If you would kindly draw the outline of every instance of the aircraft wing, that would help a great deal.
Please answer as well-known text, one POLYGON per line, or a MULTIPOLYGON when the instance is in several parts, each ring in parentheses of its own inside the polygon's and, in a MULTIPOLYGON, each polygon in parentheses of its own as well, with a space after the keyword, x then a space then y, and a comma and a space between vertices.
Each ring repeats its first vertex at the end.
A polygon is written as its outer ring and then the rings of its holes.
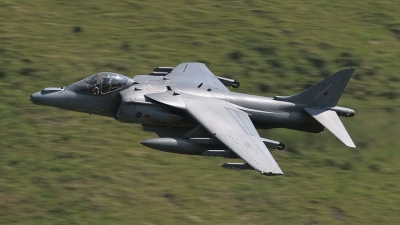
POLYGON ((196 120, 210 132, 213 136, 224 144, 252 167, 257 170, 266 175, 281 175, 283 173, 263 142, 251 121, 248 114, 238 109, 232 104, 225 101, 213 99, 193 98, 184 98, 185 106, 185 110, 196 120))
POLYGON ((185 62, 187 63, 182 63, 177 66, 165 77, 175 83, 195 84, 197 86, 201 84, 205 85, 214 89, 218 89, 222 91, 229 92, 228 88, 208 69, 206 65, 202 63, 190 62, 185 62))

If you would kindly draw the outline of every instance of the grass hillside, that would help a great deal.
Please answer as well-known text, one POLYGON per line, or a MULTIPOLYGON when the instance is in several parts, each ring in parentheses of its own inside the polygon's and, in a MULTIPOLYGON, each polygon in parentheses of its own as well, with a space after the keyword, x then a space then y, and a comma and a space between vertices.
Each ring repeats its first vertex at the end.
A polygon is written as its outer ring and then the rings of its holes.
POLYGON ((400 219, 400 74, 400 2, 387 0, 333 1, 288 1, 238 0, 127 1, 0 0, 0 224, 282 224, 397 224, 400 219), (355 109, 357 113, 354 118, 342 119, 358 149, 347 148, 326 130, 318 135, 280 129, 259 132, 264 137, 283 142, 288 146, 285 151, 271 151, 285 175, 277 177, 264 177, 253 171, 238 171, 219 168, 223 163, 241 161, 235 160, 171 154, 148 149, 138 143, 142 140, 153 138, 156 134, 143 132, 140 125, 118 123, 113 119, 33 105, 29 102, 29 95, 46 87, 67 85, 101 71, 113 71, 129 76, 148 73, 157 66, 174 66, 183 61, 204 61, 216 75, 232 77, 241 81, 241 87, 235 91, 268 96, 292 94, 299 92, 342 68, 355 67, 356 71, 338 105, 355 109))

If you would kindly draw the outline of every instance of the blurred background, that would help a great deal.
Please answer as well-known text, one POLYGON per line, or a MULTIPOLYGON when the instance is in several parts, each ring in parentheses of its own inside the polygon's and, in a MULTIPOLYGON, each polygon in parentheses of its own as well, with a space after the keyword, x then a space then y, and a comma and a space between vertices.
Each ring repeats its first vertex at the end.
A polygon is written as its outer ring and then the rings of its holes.
POLYGON ((139 1, 123 0, 116 1, 44 0, 0 0, 0 224, 281 224, 397 224, 400 220, 400 62, 400 2, 392 0, 329 1, 261 0, 182 0, 170 1, 148 0, 139 1), (357 68, 338 105, 356 109, 356 117, 341 119, 356 144, 356 149, 347 148, 326 130, 318 135, 281 129, 260 131, 261 136, 286 143, 285 151, 272 151, 273 155, 286 175, 277 177, 264 177, 253 171, 237 171, 220 168, 229 159, 179 155, 152 150, 140 145, 140 141, 152 138, 156 134, 144 132, 140 125, 118 123, 113 119, 33 105, 29 100, 29 95, 46 87, 59 87, 71 84, 98 72, 111 71, 131 77, 138 74, 147 74, 158 66, 173 66, 186 61, 204 62, 217 75, 241 80, 241 87, 235 91, 266 96, 287 95, 299 92, 341 69, 351 67, 357 68))

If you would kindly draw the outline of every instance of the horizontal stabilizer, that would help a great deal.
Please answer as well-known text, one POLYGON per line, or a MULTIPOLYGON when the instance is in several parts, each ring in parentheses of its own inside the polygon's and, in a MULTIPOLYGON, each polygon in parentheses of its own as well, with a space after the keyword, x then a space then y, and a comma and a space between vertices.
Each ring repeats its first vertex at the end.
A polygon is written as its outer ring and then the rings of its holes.
POLYGON ((302 108, 326 128, 347 146, 355 148, 356 147, 352 140, 341 121, 336 112, 329 110, 320 108, 316 108, 304 107, 306 108, 302 108))

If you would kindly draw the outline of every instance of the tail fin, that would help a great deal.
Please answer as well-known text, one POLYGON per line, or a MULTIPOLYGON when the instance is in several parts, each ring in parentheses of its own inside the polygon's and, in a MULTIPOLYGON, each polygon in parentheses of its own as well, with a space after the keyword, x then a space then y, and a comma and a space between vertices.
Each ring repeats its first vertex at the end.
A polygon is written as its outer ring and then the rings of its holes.
POLYGON ((350 69, 344 69, 335 73, 324 80, 311 87, 304 91, 294 95, 290 96, 275 96, 274 100, 279 100, 288 102, 299 103, 308 105, 313 106, 336 106, 337 103, 354 71, 354 67, 350 69))

